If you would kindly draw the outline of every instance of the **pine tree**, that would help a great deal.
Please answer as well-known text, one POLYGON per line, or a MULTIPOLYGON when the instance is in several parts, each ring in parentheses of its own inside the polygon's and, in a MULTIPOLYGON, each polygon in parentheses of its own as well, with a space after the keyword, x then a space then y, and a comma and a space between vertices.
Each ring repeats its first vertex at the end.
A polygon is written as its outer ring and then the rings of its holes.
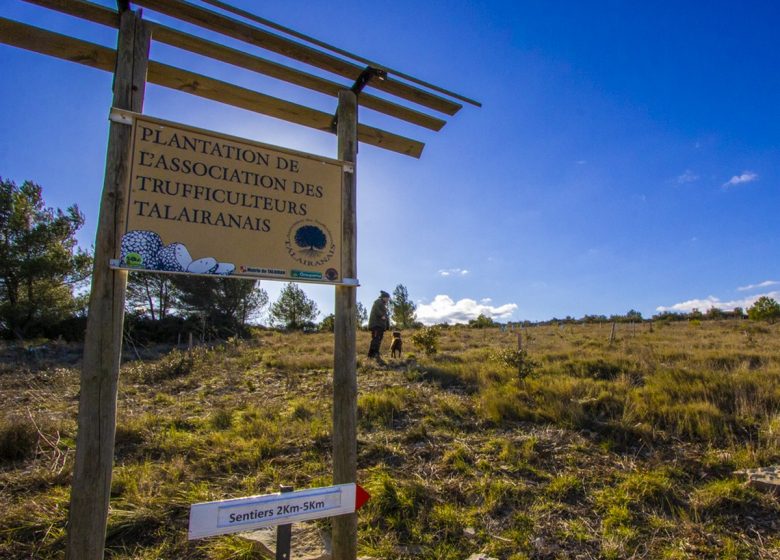
POLYGON ((42 333, 43 329, 71 316, 80 305, 72 292, 75 286, 89 276, 92 260, 90 255, 78 248, 75 235, 84 223, 84 218, 75 204, 65 211, 45 207, 41 186, 27 180, 19 187, 12 181, 0 179, 0 331, 20 339, 42 333))
POLYGON ((411 328, 416 320, 416 306, 409 298, 408 292, 405 286, 399 284, 395 288, 391 302, 392 308, 392 321, 397 327, 404 328, 411 328))
POLYGON ((315 302, 307 297, 304 291, 294 283, 288 283, 281 291, 279 299, 271 305, 270 314, 273 323, 291 330, 297 330, 311 326, 319 314, 319 311, 315 302))

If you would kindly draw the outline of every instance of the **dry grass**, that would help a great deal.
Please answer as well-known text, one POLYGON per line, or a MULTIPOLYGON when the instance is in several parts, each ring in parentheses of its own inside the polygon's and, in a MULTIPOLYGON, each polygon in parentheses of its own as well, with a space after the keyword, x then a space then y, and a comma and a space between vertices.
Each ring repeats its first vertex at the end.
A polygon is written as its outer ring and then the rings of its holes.
MULTIPOLYGON (((407 355, 381 370, 359 356, 359 480, 373 495, 360 514, 360 553, 373 557, 459 559, 480 551, 502 559, 539 558, 780 558, 778 499, 746 487, 731 476, 734 469, 780 463, 780 327, 726 321, 622 326, 613 345, 609 343, 610 325, 531 326, 521 333, 533 367, 521 377, 514 361, 491 359, 517 347, 517 331, 442 328, 437 355, 407 355)), ((126 362, 120 379, 119 418, 106 557, 113 559, 158 559, 255 558, 257 550, 238 537, 221 537, 195 542, 186 541, 188 506, 194 502, 276 491, 280 483, 302 488, 330 484, 331 367, 332 335, 256 332, 253 339, 189 353, 167 353, 154 360, 126 362)), ((71 358, 30 361, 7 355, 0 366, 0 395, 5 403, 0 420, 0 558, 61 558, 72 466, 79 373, 71 358)), ((368 348, 368 334, 359 332, 358 349, 368 348)))

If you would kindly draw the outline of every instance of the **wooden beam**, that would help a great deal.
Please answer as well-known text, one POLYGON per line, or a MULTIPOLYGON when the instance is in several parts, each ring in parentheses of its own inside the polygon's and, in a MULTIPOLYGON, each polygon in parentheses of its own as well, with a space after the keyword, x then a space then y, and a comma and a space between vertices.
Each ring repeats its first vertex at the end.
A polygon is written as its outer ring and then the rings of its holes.
MULTIPOLYGON (((239 20, 227 17, 181 0, 134 0, 136 4, 158 12, 246 42, 345 77, 355 81, 365 68, 280 36, 246 24, 239 20)), ((462 105, 412 86, 404 82, 389 78, 383 81, 372 81, 372 87, 452 116, 461 109, 462 105)))
MULTIPOLYGON (((51 9, 97 23, 116 28, 119 23, 119 15, 116 11, 103 6, 79 0, 23 0, 28 3, 51 9)), ((146 22, 147 25, 151 25, 151 22, 146 22)))
MULTIPOLYGON (((334 97, 338 97, 338 92, 347 86, 293 69, 256 56, 162 26, 156 25, 153 30, 153 38, 165 43, 224 62, 260 73, 334 97)), ((446 123, 446 121, 369 94, 359 96, 359 102, 362 106, 438 132, 446 123)))
MULTIPOLYGON (((192 94, 323 131, 331 132, 332 115, 244 88, 151 60, 149 64, 148 82, 192 94)), ((116 58, 115 50, 10 20, 0 17, 0 42, 33 51, 108 71, 113 71, 116 58)), ((365 125, 359 125, 358 135, 361 142, 413 157, 419 158, 425 145, 421 142, 365 125)))
MULTIPOLYGON (((327 132, 332 132, 331 127, 333 116, 323 112, 214 79, 164 64, 152 61, 149 70, 149 82, 217 101, 305 126, 327 132)), ((365 143, 414 157, 420 158, 424 144, 407 138, 365 125, 360 125, 358 131, 359 140, 365 143)))
POLYGON ((453 98, 469 103, 477 107, 482 107, 481 103, 477 101, 406 74, 355 54, 323 42, 317 39, 271 21, 246 10, 238 8, 220 0, 201 0, 206 3, 239 16, 286 34, 363 64, 383 70, 390 74, 397 76, 403 79, 453 98))
MULTIPOLYGON (((191 52, 273 77, 293 84, 336 97, 345 85, 318 77, 217 43, 193 36, 156 23, 146 22, 152 29, 153 39, 191 52)), ((24 0, 30 3, 79 17, 95 23, 116 27, 119 15, 114 11, 102 6, 81 0, 24 0)), ((359 98, 359 102, 362 106, 435 131, 440 130, 447 123, 443 120, 369 94, 362 94, 359 98)))
POLYGON ((116 61, 116 50, 72 38, 18 22, 0 17, 0 43, 2 43, 92 67, 113 72, 116 61))

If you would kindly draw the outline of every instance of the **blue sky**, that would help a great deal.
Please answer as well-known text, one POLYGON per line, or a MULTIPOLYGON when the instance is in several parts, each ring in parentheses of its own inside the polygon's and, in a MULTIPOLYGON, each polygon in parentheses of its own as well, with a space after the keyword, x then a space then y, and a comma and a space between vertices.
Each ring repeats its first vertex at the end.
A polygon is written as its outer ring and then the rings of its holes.
MULTIPOLYGON (((780 5, 774 2, 505 2, 415 1, 377 2, 296 0, 276 4, 236 0, 232 3, 362 56, 481 101, 482 109, 466 106, 438 134, 402 124, 363 109, 360 121, 427 142, 420 161, 364 145, 358 159, 358 300, 369 306, 380 290, 405 284, 424 322, 467 320, 482 312, 504 321, 638 311, 648 316, 665 309, 747 306, 761 294, 780 299, 779 171, 780 151, 780 5)), ((88 220, 79 238, 84 247, 93 244, 105 157, 112 80, 110 74, 0 44, 0 58, 4 87, 0 89, 0 175, 18 183, 30 178, 43 186, 48 205, 64 207, 77 202, 88 220)), ((146 114, 334 158, 335 137, 152 85, 147 87, 146 114)), ((155 43, 151 57, 332 113, 336 100, 155 43)), ((13 0, 1 1, 0 15, 109 46, 115 45, 115 31, 13 0)), ((333 310, 333 288, 306 285, 324 314, 333 310)), ((146 10, 147 18, 190 30, 195 29, 146 10)), ((274 300, 282 284, 264 281, 263 286, 274 300)), ((285 61, 259 49, 254 54, 285 61)))

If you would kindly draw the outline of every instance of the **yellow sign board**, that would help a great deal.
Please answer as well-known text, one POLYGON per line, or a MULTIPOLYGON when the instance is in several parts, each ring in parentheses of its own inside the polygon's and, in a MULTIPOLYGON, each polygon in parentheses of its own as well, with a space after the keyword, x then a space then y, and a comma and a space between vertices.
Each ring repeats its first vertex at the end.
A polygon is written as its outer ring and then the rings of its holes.
POLYGON ((341 275, 342 185, 346 163, 114 109, 112 119, 132 123, 132 147, 121 242, 113 263, 118 268, 159 272, 265 278, 338 284, 348 282, 341 275))

